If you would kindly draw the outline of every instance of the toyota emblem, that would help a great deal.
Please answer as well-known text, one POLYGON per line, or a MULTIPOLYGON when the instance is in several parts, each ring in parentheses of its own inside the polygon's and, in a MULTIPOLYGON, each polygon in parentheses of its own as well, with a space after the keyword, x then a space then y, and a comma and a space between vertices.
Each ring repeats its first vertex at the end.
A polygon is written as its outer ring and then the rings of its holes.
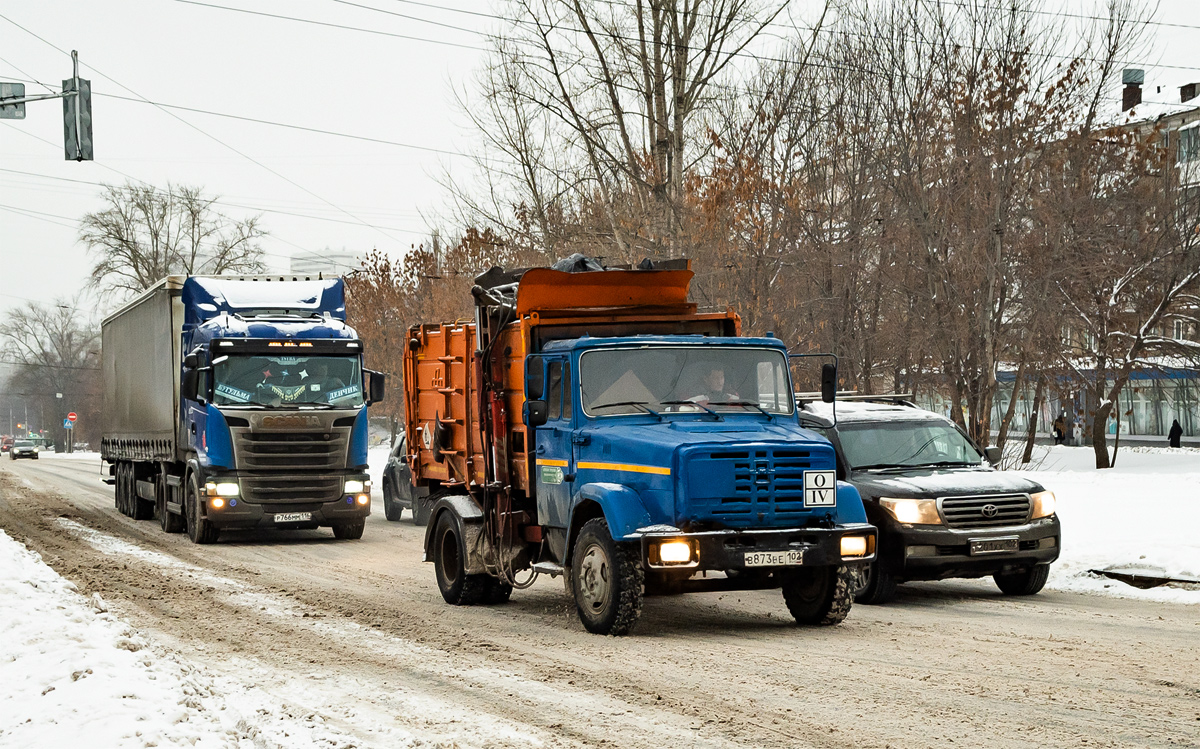
POLYGON ((999 509, 995 504, 987 504, 981 508, 981 514, 986 518, 993 518, 998 515, 999 509))

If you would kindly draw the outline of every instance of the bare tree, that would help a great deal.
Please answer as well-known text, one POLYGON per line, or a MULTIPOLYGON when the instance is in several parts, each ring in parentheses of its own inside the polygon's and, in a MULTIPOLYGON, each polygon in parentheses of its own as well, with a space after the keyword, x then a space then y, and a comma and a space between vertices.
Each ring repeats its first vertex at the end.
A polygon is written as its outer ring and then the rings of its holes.
POLYGON ((151 186, 128 183, 122 186, 106 186, 103 195, 106 207, 81 219, 80 238, 96 258, 91 274, 91 285, 103 295, 129 296, 145 290, 165 276, 172 274, 193 274, 250 273, 263 271, 261 240, 267 234, 259 225, 259 216, 237 219, 222 214, 214 206, 216 198, 205 195, 200 188, 168 185, 166 191, 151 186))

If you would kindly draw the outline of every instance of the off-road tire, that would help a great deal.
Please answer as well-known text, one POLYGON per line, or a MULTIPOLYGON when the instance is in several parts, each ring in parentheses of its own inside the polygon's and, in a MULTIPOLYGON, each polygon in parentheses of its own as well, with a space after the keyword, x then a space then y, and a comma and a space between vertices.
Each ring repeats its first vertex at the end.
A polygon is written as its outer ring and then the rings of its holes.
POLYGON ((385 517, 387 521, 395 522, 400 520, 403 509, 396 501, 393 495, 390 481, 385 481, 383 485, 384 511, 385 517))
POLYGON ((1014 573, 998 573, 993 576, 994 581, 1001 591, 1007 595, 1024 596, 1032 595, 1041 591, 1048 579, 1050 565, 1036 565, 1025 571, 1014 573))
MULTIPOLYGON (((858 587, 854 595, 854 601, 861 604, 876 605, 887 603, 894 598, 898 584, 897 578, 878 561, 864 564, 862 568, 862 574, 865 578, 865 582, 858 587)), ((862 579, 857 581, 862 584, 862 579)))
POLYGON ((602 518, 594 518, 583 525, 577 537, 571 555, 571 587, 580 620, 589 632, 606 635, 624 635, 631 631, 640 617, 644 593, 644 574, 638 545, 618 543, 612 538, 606 521, 602 518))
POLYGON ((356 522, 343 524, 336 524, 332 526, 332 530, 336 539, 351 540, 361 539, 365 528, 365 519, 356 522))
POLYGON ((493 579, 485 574, 467 574, 465 568, 466 552, 465 543, 454 518, 448 511, 440 514, 435 528, 433 542, 433 558, 438 586, 445 601, 453 605, 474 605, 483 601, 488 591, 488 587, 493 579))
POLYGON ((199 491, 194 474, 189 476, 185 484, 184 506, 186 521, 186 529, 189 539, 195 544, 210 544, 217 541, 220 531, 210 521, 200 516, 199 498, 199 491))
POLYGON ((782 590, 786 605, 798 624, 827 626, 838 624, 845 619, 852 606, 854 590, 854 576, 851 570, 846 566, 803 568, 787 571, 783 577, 782 590))
POLYGON ((166 533, 179 533, 186 530, 186 520, 182 515, 170 512, 167 508, 167 504, 170 494, 170 488, 167 484, 165 474, 160 473, 156 481, 156 492, 157 502, 156 511, 161 529, 166 533))

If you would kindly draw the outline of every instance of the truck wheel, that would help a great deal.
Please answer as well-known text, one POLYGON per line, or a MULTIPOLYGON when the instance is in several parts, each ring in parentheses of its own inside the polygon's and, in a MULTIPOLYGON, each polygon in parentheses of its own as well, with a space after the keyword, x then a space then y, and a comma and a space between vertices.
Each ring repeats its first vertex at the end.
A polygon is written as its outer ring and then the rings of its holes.
POLYGON ((137 493, 137 488, 136 484, 138 476, 136 464, 130 464, 129 481, 131 492, 131 506, 133 519, 138 520, 146 520, 153 519, 154 511, 154 502, 141 498, 137 493))
POLYGON ((994 581, 1002 592, 1008 595, 1017 595, 1024 596, 1036 594, 1041 591, 1048 579, 1050 565, 1036 565, 1027 570, 1014 573, 998 573, 993 576, 994 581))
POLYGON ((445 601, 453 605, 473 605, 482 601, 488 591, 488 587, 492 578, 485 574, 467 574, 465 565, 466 555, 465 544, 456 521, 450 512, 443 512, 439 517, 435 529, 433 545, 435 572, 439 589, 445 601))
POLYGON ((183 517, 168 510, 167 505, 169 494, 169 488, 166 482, 166 474, 159 472, 156 482, 157 511, 160 526, 165 533, 178 533, 184 531, 186 523, 183 517))
POLYGON ((390 481, 385 481, 383 487, 384 507, 386 520, 394 522, 400 520, 403 508, 398 505, 393 495, 390 481))
POLYGON ((842 622, 850 611, 853 599, 854 576, 852 571, 846 566, 831 567, 802 568, 786 572, 783 576, 782 592, 788 608, 798 624, 833 625, 842 622))
POLYGON ((213 526, 211 522, 201 516, 199 504, 200 500, 199 491, 194 474, 187 479, 184 506, 186 518, 186 530, 191 541, 197 544, 212 544, 219 538, 219 529, 213 526))
POLYGON ((862 565, 859 570, 855 572, 856 591, 854 595, 854 601, 861 604, 874 605, 886 603, 894 598, 898 582, 895 576, 878 561, 862 565))
POLYGON ((124 516, 133 517, 133 501, 131 487, 132 464, 125 462, 118 463, 117 474, 117 508, 124 516))
POLYGON ((332 526, 333 533, 337 539, 353 540, 357 539, 361 539, 365 528, 365 520, 360 520, 354 523, 342 524, 337 524, 332 526))
POLYGON ((618 543, 612 539, 607 523, 603 518, 596 518, 587 522, 580 531, 572 552, 572 590, 579 616, 586 629, 595 634, 626 635, 637 622, 641 611, 644 592, 644 574, 638 550, 630 545, 618 543))

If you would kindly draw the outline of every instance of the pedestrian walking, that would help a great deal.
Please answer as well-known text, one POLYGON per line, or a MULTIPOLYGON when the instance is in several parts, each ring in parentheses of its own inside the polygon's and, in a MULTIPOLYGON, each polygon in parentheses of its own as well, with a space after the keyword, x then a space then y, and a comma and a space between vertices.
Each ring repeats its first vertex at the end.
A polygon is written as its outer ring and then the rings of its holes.
POLYGON ((1181 439, 1183 430, 1177 418, 1175 419, 1169 431, 1168 438, 1170 447, 1175 448, 1181 447, 1181 439))
POLYGON ((1065 413, 1060 413, 1053 423, 1052 428, 1055 446, 1063 444, 1065 437, 1065 431, 1066 427, 1065 422, 1065 413))

